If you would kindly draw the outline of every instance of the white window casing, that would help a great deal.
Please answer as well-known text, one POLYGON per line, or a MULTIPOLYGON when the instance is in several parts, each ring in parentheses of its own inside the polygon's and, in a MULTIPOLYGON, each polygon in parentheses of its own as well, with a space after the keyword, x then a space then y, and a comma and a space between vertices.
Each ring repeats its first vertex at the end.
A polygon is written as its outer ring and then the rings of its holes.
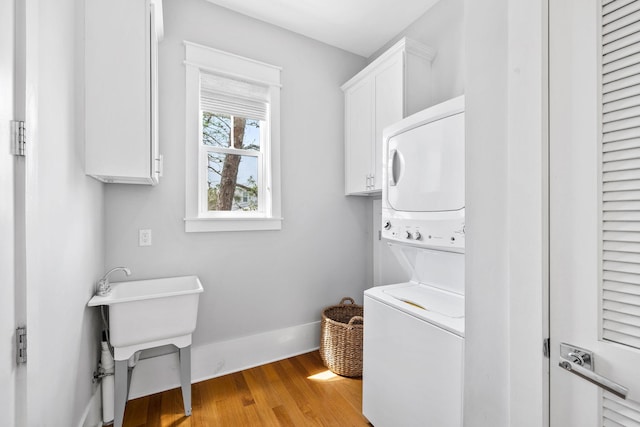
POLYGON ((281 230, 280 149, 280 78, 281 68, 204 46, 185 41, 186 95, 186 155, 185 232, 196 232, 266 230, 281 230), (256 157, 258 165, 258 211, 207 211, 207 169, 200 166, 207 161, 208 152, 256 157), (202 145, 202 108, 211 112, 242 116, 261 121, 261 150, 241 150, 230 147, 217 147, 213 149, 202 145))

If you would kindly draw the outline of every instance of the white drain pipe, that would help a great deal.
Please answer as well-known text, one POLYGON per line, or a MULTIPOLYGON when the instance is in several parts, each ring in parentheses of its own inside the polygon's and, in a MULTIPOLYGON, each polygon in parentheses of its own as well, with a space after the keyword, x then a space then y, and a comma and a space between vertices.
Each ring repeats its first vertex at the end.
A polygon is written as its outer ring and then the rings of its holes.
POLYGON ((102 346, 101 359, 100 365, 101 363, 102 372, 104 375, 101 380, 102 401, 103 415, 103 424, 109 424, 113 423, 114 419, 114 360, 110 352, 107 341, 102 341, 101 346, 102 346))

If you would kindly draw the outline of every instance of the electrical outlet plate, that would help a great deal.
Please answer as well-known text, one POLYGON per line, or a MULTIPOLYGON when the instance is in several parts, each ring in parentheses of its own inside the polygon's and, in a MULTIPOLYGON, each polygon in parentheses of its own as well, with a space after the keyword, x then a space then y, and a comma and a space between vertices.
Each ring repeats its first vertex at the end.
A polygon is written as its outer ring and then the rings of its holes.
POLYGON ((151 229, 140 229, 139 232, 139 246, 151 246, 152 244, 152 233, 151 229))

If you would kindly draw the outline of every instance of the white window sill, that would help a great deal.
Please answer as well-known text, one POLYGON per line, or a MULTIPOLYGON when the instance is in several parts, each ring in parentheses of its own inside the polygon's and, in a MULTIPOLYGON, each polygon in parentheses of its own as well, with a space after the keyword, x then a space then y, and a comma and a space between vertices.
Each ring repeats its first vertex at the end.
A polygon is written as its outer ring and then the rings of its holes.
POLYGON ((185 232, 213 232, 236 231, 255 231, 278 230, 282 229, 282 218, 197 218, 185 218, 185 232))

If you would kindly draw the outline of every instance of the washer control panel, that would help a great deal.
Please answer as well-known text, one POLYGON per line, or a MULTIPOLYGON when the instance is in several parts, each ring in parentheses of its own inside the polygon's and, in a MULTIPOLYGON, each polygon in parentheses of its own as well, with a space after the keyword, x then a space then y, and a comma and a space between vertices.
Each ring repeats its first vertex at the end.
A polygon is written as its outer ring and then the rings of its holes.
POLYGON ((382 225, 382 237, 389 240, 407 243, 414 245, 458 252, 464 252, 465 242, 465 227, 463 219, 424 220, 394 218, 383 218, 382 225))

